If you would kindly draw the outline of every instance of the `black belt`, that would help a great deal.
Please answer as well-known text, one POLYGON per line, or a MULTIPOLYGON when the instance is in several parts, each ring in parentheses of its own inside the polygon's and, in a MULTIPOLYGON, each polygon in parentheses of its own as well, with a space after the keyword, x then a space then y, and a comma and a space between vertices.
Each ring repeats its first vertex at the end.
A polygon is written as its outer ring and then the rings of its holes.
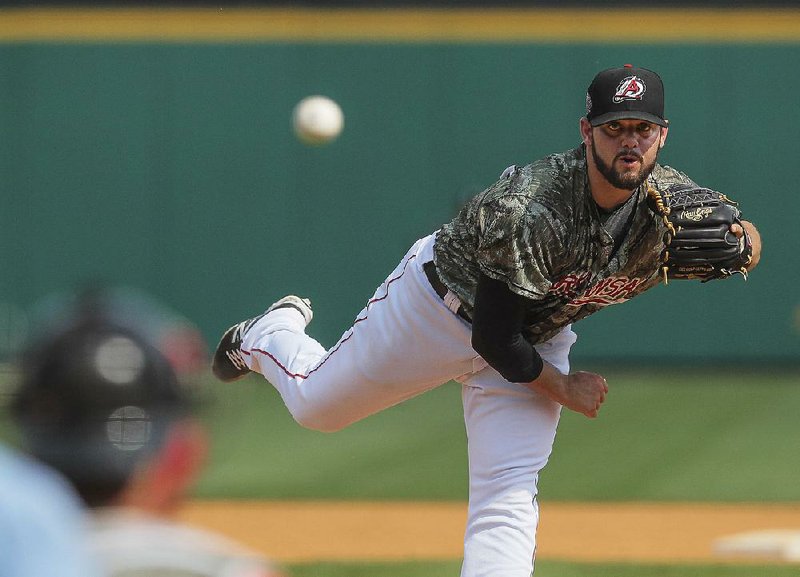
MULTIPOLYGON (((434 261, 428 261, 423 264, 423 269, 429 282, 434 290, 440 298, 444 299, 449 291, 448 287, 440 280, 434 261)), ((467 322, 471 324, 471 318, 462 305, 458 309, 456 312, 457 315, 467 322)))

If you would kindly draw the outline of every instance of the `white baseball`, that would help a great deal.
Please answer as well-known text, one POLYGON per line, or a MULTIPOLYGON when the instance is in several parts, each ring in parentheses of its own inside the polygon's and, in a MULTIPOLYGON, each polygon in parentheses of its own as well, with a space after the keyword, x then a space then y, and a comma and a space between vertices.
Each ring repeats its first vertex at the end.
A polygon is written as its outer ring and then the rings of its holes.
POLYGON ((336 102, 325 96, 315 95, 304 98, 295 106, 292 117, 294 130, 299 139, 307 144, 316 145, 328 143, 337 137, 343 129, 344 117, 342 110, 336 102))

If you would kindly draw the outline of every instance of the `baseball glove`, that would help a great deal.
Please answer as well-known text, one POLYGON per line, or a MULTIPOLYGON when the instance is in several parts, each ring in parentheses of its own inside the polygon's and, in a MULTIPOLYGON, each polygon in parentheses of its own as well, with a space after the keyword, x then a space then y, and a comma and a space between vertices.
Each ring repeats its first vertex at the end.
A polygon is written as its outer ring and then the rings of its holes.
POLYGON ((752 259, 752 245, 746 231, 740 239, 729 230, 732 224, 741 224, 741 214, 737 204, 719 192, 690 184, 678 184, 670 187, 661 196, 655 189, 650 191, 663 218, 668 231, 665 238, 666 247, 662 268, 665 284, 670 279, 698 279, 703 282, 730 277, 735 274, 740 274, 747 279, 747 267, 752 259))

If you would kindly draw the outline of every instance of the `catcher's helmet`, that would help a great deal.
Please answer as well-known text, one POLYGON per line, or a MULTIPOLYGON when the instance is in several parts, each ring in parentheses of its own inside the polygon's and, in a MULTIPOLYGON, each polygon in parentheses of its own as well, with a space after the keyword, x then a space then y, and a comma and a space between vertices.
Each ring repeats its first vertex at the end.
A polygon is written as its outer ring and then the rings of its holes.
POLYGON ((171 421, 185 414, 189 401, 165 357, 140 334, 112 319, 118 317, 103 309, 102 301, 96 299, 65 323, 59 323, 57 333, 32 341, 22 358, 22 377, 12 409, 30 452, 63 473, 77 484, 85 482, 121 485, 141 458, 159 446, 171 421))

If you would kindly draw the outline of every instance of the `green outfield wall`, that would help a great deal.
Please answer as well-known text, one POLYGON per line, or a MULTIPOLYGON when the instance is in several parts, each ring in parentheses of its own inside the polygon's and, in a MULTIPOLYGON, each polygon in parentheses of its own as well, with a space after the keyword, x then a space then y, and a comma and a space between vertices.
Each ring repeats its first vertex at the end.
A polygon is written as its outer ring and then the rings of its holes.
POLYGON ((374 13, 307 11, 251 11, 233 24, 208 11, 141 11, 114 20, 112 12, 61 12, 44 17, 35 11, 0 11, 0 243, 0 311, 6 336, 19 326, 18 316, 47 295, 96 280, 144 289, 196 322, 211 343, 222 329, 291 291, 311 297, 315 304, 314 334, 326 345, 332 344, 413 241, 447 222, 465 200, 495 180, 504 168, 577 145, 586 87, 597 69, 629 62, 658 70, 664 78, 671 129, 661 160, 740 201, 746 216, 760 226, 765 246, 764 262, 746 283, 739 279, 707 284, 675 282, 581 322, 576 361, 717 360, 725 358, 765 364, 800 360, 800 290, 798 217, 800 53, 800 12, 657 12, 662 22, 703 22, 707 33, 688 40, 680 30, 650 38, 648 12, 628 21, 607 12, 589 14, 583 25, 572 12, 472 12, 452 20, 442 13, 374 13), (314 149, 300 144, 290 132, 292 105, 308 94, 325 94, 339 101, 347 118, 344 132, 335 143, 314 149), (612 27, 593 36, 584 33, 599 22, 612 27))

